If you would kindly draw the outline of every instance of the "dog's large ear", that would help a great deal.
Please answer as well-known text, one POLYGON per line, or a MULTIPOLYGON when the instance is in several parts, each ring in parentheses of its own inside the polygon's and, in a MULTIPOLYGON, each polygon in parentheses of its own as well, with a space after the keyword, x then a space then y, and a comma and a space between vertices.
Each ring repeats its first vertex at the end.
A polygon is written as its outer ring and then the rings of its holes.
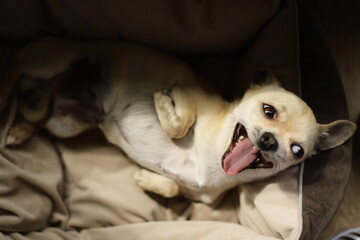
POLYGON ((350 138, 354 133, 356 129, 356 124, 350 121, 346 120, 338 120, 327 124, 319 124, 319 136, 316 145, 316 150, 318 151, 322 151, 334 148, 342 144, 350 138))
POLYGON ((281 86, 280 82, 277 79, 270 68, 265 68, 267 69, 260 69, 256 72, 256 76, 254 81, 252 83, 253 85, 258 86, 270 85, 281 86))

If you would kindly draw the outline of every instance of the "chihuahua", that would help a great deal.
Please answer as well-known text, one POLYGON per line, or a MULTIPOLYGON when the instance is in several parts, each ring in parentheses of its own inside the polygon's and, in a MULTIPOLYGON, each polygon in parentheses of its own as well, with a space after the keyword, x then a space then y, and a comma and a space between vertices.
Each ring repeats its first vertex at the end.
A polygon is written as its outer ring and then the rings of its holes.
POLYGON ((297 95, 283 89, 272 75, 268 74, 264 84, 251 86, 241 99, 230 102, 224 100, 207 86, 186 64, 175 58, 145 47, 130 43, 118 41, 86 41, 46 38, 31 43, 18 54, 13 72, 9 75, 18 79, 19 103, 18 110, 21 120, 14 124, 7 138, 8 145, 19 144, 31 136, 36 129, 45 128, 57 137, 71 137, 93 127, 99 127, 109 142, 119 147, 133 160, 144 168, 134 173, 134 179, 143 189, 169 197, 182 194, 189 198, 207 203, 211 203, 227 190, 241 183, 259 180, 272 176, 292 166, 321 151, 330 149, 342 144, 352 136, 356 128, 355 124, 346 120, 340 120, 325 124, 318 124, 312 111, 297 95))

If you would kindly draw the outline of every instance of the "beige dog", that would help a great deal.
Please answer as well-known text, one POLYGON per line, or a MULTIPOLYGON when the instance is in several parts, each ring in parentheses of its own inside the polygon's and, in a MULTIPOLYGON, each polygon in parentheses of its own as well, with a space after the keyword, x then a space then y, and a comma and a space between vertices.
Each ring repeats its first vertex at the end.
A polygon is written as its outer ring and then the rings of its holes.
POLYGON ((134 177, 138 184, 146 190, 156 192, 167 197, 171 197, 181 193, 190 198, 208 203, 212 202, 225 191, 242 182, 248 182, 272 176, 320 151, 333 148, 343 143, 353 135, 356 125, 343 119, 326 125, 318 124, 311 109, 299 98, 294 94, 286 91, 269 76, 266 84, 251 87, 241 99, 234 102, 226 102, 216 93, 205 91, 205 87, 200 85, 199 77, 186 65, 177 59, 147 48, 124 42, 100 41, 95 42, 63 40, 48 38, 29 44, 18 56, 16 66, 10 76, 19 78, 19 92, 20 96, 19 113, 25 119, 14 125, 8 137, 8 144, 15 144, 21 142, 32 134, 33 129, 43 125, 53 134, 60 137, 70 137, 80 133, 87 129, 98 126, 110 142, 118 146, 132 159, 146 169, 135 173, 134 177), (47 109, 53 109, 50 113, 47 109))

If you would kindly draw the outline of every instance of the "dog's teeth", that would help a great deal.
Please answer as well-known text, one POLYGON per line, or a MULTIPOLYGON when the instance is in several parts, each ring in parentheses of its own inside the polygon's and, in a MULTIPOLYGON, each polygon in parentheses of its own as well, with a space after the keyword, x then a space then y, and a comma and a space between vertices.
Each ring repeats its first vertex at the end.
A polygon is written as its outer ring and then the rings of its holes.
POLYGON ((239 140, 244 140, 245 138, 242 134, 239 138, 239 140))

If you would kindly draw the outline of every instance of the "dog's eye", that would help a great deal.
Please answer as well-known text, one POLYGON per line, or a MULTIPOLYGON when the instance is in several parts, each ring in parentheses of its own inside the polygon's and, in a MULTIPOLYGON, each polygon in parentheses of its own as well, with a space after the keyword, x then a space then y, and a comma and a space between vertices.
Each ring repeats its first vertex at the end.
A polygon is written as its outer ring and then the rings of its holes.
POLYGON ((264 113, 268 118, 272 119, 276 117, 276 113, 277 113, 276 109, 272 106, 267 104, 263 104, 263 109, 264 113))
POLYGON ((298 159, 302 158, 303 154, 304 156, 304 151, 302 147, 300 145, 296 144, 292 144, 291 147, 291 151, 293 152, 294 156, 298 158, 298 159))

